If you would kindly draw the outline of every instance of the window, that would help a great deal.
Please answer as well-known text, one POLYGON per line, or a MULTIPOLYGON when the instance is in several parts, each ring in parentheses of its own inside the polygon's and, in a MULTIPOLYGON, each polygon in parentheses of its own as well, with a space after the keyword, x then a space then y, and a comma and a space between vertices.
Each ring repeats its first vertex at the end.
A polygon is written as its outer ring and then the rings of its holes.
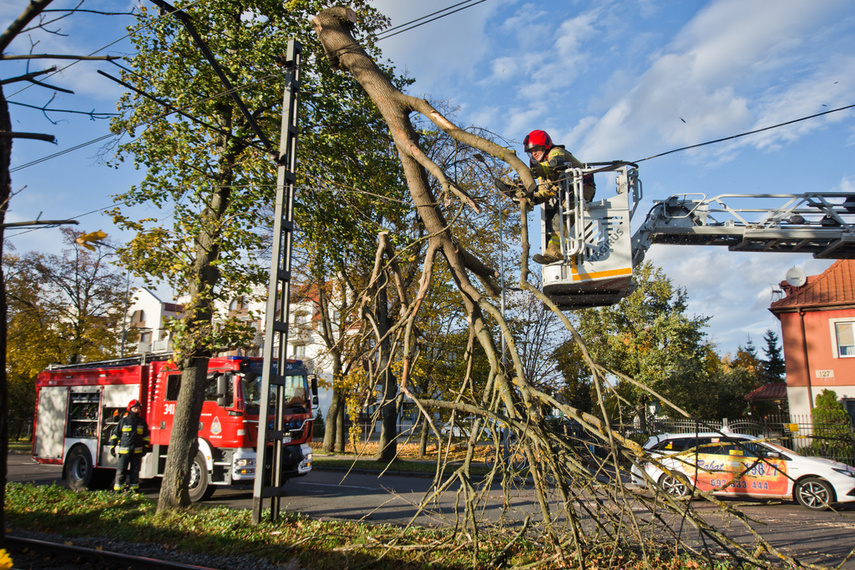
POLYGON ((836 349, 836 357, 855 357, 855 322, 847 321, 833 322, 833 330, 836 349))
MULTIPOLYGON (((181 383, 181 374, 170 374, 167 378, 167 384, 165 401, 177 401, 181 383)), ((209 401, 216 402, 218 394, 218 378, 223 373, 208 374, 205 389, 205 401, 209 401)), ((226 373, 227 382, 226 383, 227 388, 225 394, 225 407, 230 407, 234 405, 234 397, 232 387, 231 373, 226 373)))
POLYGON ((849 415, 851 419, 852 425, 855 426, 855 399, 848 398, 844 398, 843 401, 845 408, 849 415))
POLYGON ((177 401, 180 387, 181 374, 170 374, 167 378, 167 384, 165 400, 168 401, 177 401))

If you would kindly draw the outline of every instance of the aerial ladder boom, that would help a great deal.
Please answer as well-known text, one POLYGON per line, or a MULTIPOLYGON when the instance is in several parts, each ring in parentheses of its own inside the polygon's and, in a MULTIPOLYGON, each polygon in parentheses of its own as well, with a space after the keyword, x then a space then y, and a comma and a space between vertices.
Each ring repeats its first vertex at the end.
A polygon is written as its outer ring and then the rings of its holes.
MULTIPOLYGON (((632 271, 642 262, 649 247, 655 244, 727 246, 731 251, 810 253, 816 258, 839 259, 855 258, 855 195, 839 192, 817 192, 802 194, 724 194, 709 198, 702 194, 680 194, 655 202, 636 232, 630 232, 630 224, 642 197, 642 188, 637 166, 629 163, 589 164, 584 168, 568 169, 560 181, 559 204, 563 221, 560 238, 564 261, 543 266, 543 291, 563 310, 612 304, 632 293, 632 271), (586 203, 582 198, 582 178, 586 173, 614 172, 616 186, 614 194, 586 203)), ((546 219, 544 214, 542 221, 543 248, 546 244, 546 219)))

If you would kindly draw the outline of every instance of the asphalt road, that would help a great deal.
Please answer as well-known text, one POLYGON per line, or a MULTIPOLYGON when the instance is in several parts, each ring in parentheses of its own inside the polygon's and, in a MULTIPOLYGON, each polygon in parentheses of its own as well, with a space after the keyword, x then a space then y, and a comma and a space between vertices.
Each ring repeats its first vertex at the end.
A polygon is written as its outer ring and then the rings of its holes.
MULTIPOLYGON (((440 526, 455 523, 454 503, 457 497, 454 492, 445 493, 441 500, 431 503, 428 510, 418 513, 418 505, 431 489, 431 478, 390 475, 379 476, 375 473, 350 473, 316 470, 305 477, 289 481, 294 491, 281 499, 281 508, 319 519, 344 519, 407 525, 415 518, 416 525, 440 526)), ((814 512, 792 503, 739 503, 741 510, 756 522, 753 527, 774 546, 805 562, 831 567, 839 565, 855 545, 855 505, 844 506, 835 511, 814 512)), ((56 482, 61 478, 61 467, 36 464, 28 455, 10 455, 8 459, 8 480, 41 484, 56 482)), ((732 537, 751 543, 751 535, 738 520, 725 517, 710 504, 695 501, 694 506, 717 528, 732 537)), ((531 486, 523 485, 514 492, 506 520, 521 522, 528 514, 535 520, 539 517, 531 486)), ((222 488, 206 503, 235 508, 251 508, 252 488, 234 489, 222 488)), ((482 516, 495 521, 502 514, 502 492, 498 484, 491 492, 482 516)), ((155 499, 159 489, 156 483, 143 485, 143 492, 155 499)), ((687 523, 683 536, 693 542, 697 540, 697 535, 687 523)), ((641 519, 651 518, 651 513, 640 506, 633 511, 641 519)), ((845 562, 841 568, 855 570, 855 558, 845 562)))

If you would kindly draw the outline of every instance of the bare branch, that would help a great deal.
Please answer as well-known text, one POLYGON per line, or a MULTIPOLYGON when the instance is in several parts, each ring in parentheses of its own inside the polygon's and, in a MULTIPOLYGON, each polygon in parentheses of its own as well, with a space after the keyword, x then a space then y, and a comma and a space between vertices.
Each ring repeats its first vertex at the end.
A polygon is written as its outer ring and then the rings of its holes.
POLYGON ((55 142, 55 136, 48 134, 36 133, 18 132, 0 131, 0 138, 7 138, 5 139, 14 138, 40 140, 48 142, 55 142))
POLYGON ((8 84, 19 81, 29 81, 33 78, 42 75, 56 71, 56 66, 53 66, 47 69, 35 72, 31 72, 24 75, 10 78, 4 80, 0 80, 0 85, 8 84))
POLYGON ((6 55, 0 54, 0 60, 19 60, 42 59, 54 59, 77 60, 89 60, 110 61, 122 58, 120 56, 86 56, 66 54, 36 54, 14 55, 6 55))
POLYGON ((14 38, 36 17, 53 1, 51 0, 31 0, 28 5, 22 13, 0 36, 0 55, 4 52, 14 38))

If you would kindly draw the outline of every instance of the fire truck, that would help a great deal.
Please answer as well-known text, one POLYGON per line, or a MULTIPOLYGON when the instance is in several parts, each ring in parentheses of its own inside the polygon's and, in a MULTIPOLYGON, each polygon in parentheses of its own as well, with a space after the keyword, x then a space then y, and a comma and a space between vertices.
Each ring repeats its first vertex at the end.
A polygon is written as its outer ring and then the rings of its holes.
MULTIPOLYGON (((64 465, 63 474, 71 488, 76 490, 106 486, 115 474, 116 459, 109 452, 113 428, 132 399, 142 402, 141 416, 146 420, 151 432, 152 451, 143 457, 140 479, 151 479, 163 476, 181 379, 180 371, 164 356, 147 356, 63 366, 54 364, 37 377, 33 451, 33 458, 40 463, 64 465)), ((198 451, 192 463, 189 490, 191 500, 195 502, 209 498, 218 486, 252 484, 257 473, 256 452, 260 411, 263 359, 248 357, 216 357, 210 359, 204 403, 199 421, 198 451)), ((267 420, 271 421, 275 413, 283 414, 285 429, 282 439, 282 480, 311 472, 313 411, 318 405, 316 379, 301 361, 288 360, 283 371, 284 389, 279 403, 271 390, 267 420)))
MULTIPOLYGON (((559 181, 558 205, 561 217, 560 242, 564 260, 542 266, 543 292, 561 309, 568 310, 615 304, 634 290, 633 273, 652 244, 707 245, 727 246, 731 251, 812 253, 815 258, 840 259, 855 259, 855 195, 843 192, 815 192, 800 194, 724 194, 712 197, 701 194, 677 194, 662 200, 656 200, 635 232, 631 232, 631 224, 642 199, 642 187, 637 164, 622 162, 589 164, 582 168, 568 168, 559 181), (614 192, 605 192, 589 203, 583 199, 583 178, 588 174, 609 175, 614 179, 614 192)), ((548 220, 545 208, 541 208, 542 248, 546 249, 548 220)))

